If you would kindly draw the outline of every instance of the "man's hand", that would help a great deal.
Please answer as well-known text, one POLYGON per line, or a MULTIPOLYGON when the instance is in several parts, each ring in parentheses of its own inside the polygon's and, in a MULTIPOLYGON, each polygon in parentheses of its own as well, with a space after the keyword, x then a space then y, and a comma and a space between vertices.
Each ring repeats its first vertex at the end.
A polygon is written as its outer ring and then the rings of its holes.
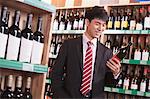
POLYGON ((120 61, 115 58, 111 58, 111 59, 108 60, 110 61, 107 61, 106 65, 111 69, 114 75, 115 76, 119 74, 121 70, 121 66, 120 61))

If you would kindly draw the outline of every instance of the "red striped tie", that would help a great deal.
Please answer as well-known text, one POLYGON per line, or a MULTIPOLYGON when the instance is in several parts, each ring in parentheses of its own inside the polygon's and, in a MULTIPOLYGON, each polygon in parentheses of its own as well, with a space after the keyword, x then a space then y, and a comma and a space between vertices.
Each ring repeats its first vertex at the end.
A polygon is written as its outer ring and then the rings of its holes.
POLYGON ((90 84, 92 72, 92 47, 91 49, 92 43, 91 42, 87 42, 88 46, 88 47, 86 51, 85 58, 85 60, 83 68, 82 82, 80 91, 81 91, 82 94, 86 96, 87 94, 90 90, 90 84))

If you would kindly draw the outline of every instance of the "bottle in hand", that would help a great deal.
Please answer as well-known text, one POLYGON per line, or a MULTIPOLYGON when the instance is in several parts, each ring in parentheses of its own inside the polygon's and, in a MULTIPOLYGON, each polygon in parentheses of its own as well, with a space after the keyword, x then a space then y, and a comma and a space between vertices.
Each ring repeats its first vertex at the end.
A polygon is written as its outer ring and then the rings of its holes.
MULTIPOLYGON (((123 48, 120 48, 118 52, 114 55, 112 59, 114 58, 120 61, 126 56, 128 50, 132 44, 130 41, 127 46, 123 48)), ((114 59, 114 61, 115 61, 115 60, 114 59)))

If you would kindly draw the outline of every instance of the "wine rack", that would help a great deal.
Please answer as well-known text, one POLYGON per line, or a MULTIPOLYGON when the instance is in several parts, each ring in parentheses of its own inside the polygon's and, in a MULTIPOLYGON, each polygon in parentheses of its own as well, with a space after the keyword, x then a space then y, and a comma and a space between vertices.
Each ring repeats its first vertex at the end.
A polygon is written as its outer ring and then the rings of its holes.
MULTIPOLYGON (((115 38, 117 34, 120 37, 126 36, 130 38, 132 36, 139 37, 144 35, 145 36, 149 36, 150 32, 150 30, 148 29, 143 29, 139 30, 133 29, 132 30, 128 29, 117 29, 119 30, 111 29, 106 29, 102 34, 100 40, 101 43, 105 44, 107 36, 109 35, 111 38, 111 36, 115 38)), ((150 97, 150 93, 149 92, 145 92, 129 90, 121 89, 122 88, 106 87, 105 85, 104 91, 106 91, 106 95, 108 91, 108 93, 111 93, 111 96, 109 97, 105 97, 108 99, 116 99, 115 96, 117 95, 119 96, 120 94, 123 95, 124 99, 131 99, 127 97, 129 96, 130 98, 130 95, 134 97, 133 99, 137 97, 135 96, 141 96, 140 99, 147 98, 149 98, 150 97)), ((104 7, 107 11, 109 13, 111 9, 126 8, 131 7, 131 8, 135 6, 140 7, 145 6, 149 6, 150 4, 149 2, 139 2, 141 3, 137 3, 121 4, 112 4, 100 5, 98 6, 104 7)), ((148 60, 136 60, 132 58, 126 58, 121 61, 122 64, 130 65, 132 68, 132 65, 139 65, 137 66, 142 67, 149 66, 150 64, 150 59, 148 60)), ((68 36, 73 35, 80 35, 80 37, 85 30, 53 30, 52 32, 53 34, 51 35, 55 36, 58 35, 56 36, 64 35, 68 36)), ((58 7, 57 11, 61 11, 62 10, 67 11, 65 10, 70 10, 74 9, 75 10, 80 9, 84 9, 84 11, 85 11, 91 7, 88 6, 86 7, 76 7, 72 8, 66 7, 58 7)), ((50 53, 49 59, 55 60, 56 57, 57 59, 57 54, 56 54, 53 56, 52 57, 50 53)), ((119 98, 117 99, 121 99, 123 98, 119 98)), ((63 39, 65 38, 63 37, 62 37, 63 39)), ((57 41, 56 39, 55 41, 57 41)), ((143 45, 143 42, 142 43, 143 45)), ((131 52, 130 53, 131 55, 131 52)))
POLYGON ((50 40, 49 38, 51 38, 51 23, 53 19, 54 15, 53 13, 56 11, 55 7, 51 5, 45 3, 38 0, 5 0, 7 1, 1 0, 0 3, 0 7, 4 6, 8 7, 8 11, 10 11, 9 27, 12 25, 13 14, 15 10, 19 10, 21 12, 20 25, 20 29, 23 30, 26 21, 26 17, 28 13, 32 13, 34 15, 33 22, 33 28, 32 26, 33 31, 35 31, 38 17, 40 16, 44 19, 43 20, 42 32, 45 38, 44 39, 44 45, 42 57, 41 64, 35 64, 27 63, 16 61, 8 60, 4 59, 0 59, 0 74, 2 77, 10 75, 18 76, 20 75, 24 77, 24 78, 28 78, 26 77, 29 76, 32 78, 32 82, 31 84, 32 88, 31 93, 33 97, 33 99, 43 99, 44 95, 45 86, 46 78, 46 73, 48 70, 48 55, 50 40))

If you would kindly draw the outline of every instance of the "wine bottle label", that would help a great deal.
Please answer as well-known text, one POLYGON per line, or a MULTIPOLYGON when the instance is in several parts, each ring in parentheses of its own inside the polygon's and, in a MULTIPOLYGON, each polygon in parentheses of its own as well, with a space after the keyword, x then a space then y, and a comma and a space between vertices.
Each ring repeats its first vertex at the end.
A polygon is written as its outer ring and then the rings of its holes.
POLYGON ((83 28, 84 21, 85 20, 81 19, 79 21, 79 29, 82 30, 83 28))
POLYGON ((78 22, 79 21, 75 20, 73 25, 73 29, 78 29, 78 22))
POLYGON ((150 17, 145 17, 144 22, 144 28, 150 28, 150 17))
POLYGON ((128 21, 122 21, 122 27, 127 28, 128 26, 128 21))
POLYGON ((108 21, 108 26, 107 24, 108 29, 111 28, 112 28, 112 21, 108 21))
POLYGON ((57 52, 57 56, 58 55, 60 47, 61 47, 61 44, 58 44, 56 54, 57 52))
POLYGON ((24 62, 30 62, 31 55, 33 43, 34 42, 23 37, 21 39, 21 43, 20 52, 19 61, 24 62))
POLYGON ((58 22, 59 21, 55 20, 53 26, 53 30, 58 30, 58 22))
POLYGON ((0 58, 4 58, 5 56, 6 45, 7 43, 8 35, 0 33, 0 43, 1 41, 0 46, 0 58))
POLYGON ((146 82, 144 81, 145 82, 141 82, 140 87, 140 91, 145 92, 146 88, 146 82))
POLYGON ((136 25, 136 21, 135 20, 131 20, 130 23, 130 30, 134 30, 136 25))
POLYGON ((67 30, 71 30, 71 25, 69 21, 67 24, 67 30))
POLYGON ((19 48, 20 42, 20 38, 18 38, 14 36, 13 37, 10 33, 9 35, 8 44, 7 52, 6 59, 11 60, 17 60, 18 56, 19 48))
POLYGON ((141 23, 137 23, 136 26, 136 30, 142 30, 143 26, 141 23))
POLYGON ((120 28, 120 21, 115 21, 115 28, 120 28))
POLYGON ((131 84, 131 89, 135 90, 139 89, 138 88, 137 84, 131 84))
POLYGON ((125 86, 129 86, 129 79, 124 79, 124 81, 123 85, 125 86))
POLYGON ((120 86, 122 83, 122 79, 120 79, 118 83, 120 86))
POLYGON ((44 44, 42 43, 36 42, 38 41, 33 40, 33 46, 32 50, 31 63, 36 64, 41 64, 42 55, 43 51, 44 44))
POLYGON ((147 52, 142 52, 142 60, 148 61, 149 56, 149 52, 145 51, 147 52))
POLYGON ((134 60, 141 60, 141 52, 139 51, 135 51, 134 56, 134 60))
POLYGON ((64 30, 65 28, 65 24, 62 22, 60 22, 59 30, 64 30))

